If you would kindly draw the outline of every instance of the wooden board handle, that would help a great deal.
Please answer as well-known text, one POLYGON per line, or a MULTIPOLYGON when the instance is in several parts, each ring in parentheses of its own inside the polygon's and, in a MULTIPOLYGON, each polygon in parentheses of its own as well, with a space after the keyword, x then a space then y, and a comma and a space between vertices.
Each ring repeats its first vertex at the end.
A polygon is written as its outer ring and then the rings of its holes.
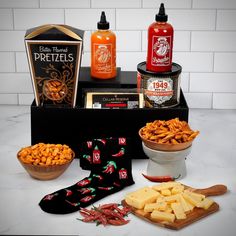
POLYGON ((206 196, 213 196, 222 195, 226 193, 227 191, 227 187, 225 185, 217 184, 219 185, 214 185, 210 187, 203 189, 193 189, 191 190, 197 193, 200 193, 206 196))

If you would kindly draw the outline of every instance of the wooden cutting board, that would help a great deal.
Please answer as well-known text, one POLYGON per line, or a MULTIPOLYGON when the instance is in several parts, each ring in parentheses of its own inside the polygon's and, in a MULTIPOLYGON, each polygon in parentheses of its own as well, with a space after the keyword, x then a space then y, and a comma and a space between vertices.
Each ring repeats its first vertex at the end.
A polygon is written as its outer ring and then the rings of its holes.
MULTIPOLYGON (((174 230, 178 230, 203 218, 209 215, 218 211, 219 210, 219 206, 215 201, 207 210, 200 208, 195 207, 192 211, 186 214, 187 218, 186 219, 178 220, 176 219, 173 223, 171 222, 153 220, 150 216, 150 213, 147 213, 142 210, 137 209, 133 207, 131 207, 131 212, 135 215, 144 220, 157 225, 174 230)), ((191 187, 187 186, 184 185, 186 190, 187 189, 197 193, 203 194, 207 197, 210 196, 214 196, 221 195, 227 192, 227 187, 224 185, 215 185, 208 188, 202 189, 195 189, 191 187)), ((126 200, 122 200, 122 204, 125 206, 130 206, 124 201, 126 200)))

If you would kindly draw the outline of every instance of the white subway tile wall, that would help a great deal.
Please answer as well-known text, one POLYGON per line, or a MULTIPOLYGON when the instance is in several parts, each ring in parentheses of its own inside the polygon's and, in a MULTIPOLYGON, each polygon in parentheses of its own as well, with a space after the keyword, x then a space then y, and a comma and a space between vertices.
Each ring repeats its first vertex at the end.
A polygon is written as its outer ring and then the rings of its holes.
POLYGON ((117 37, 117 65, 124 71, 136 71, 138 63, 146 60, 147 42, 147 28, 155 19, 160 3, 164 2, 169 19, 175 30, 173 61, 180 64, 183 69, 181 77, 181 86, 190 108, 236 109, 236 7, 236 0, 230 0, 128 0, 79 0, 0 0, 0 104, 9 104, 20 105, 31 104, 34 97, 25 48, 24 37, 26 29, 47 23, 66 24, 85 30, 84 45, 84 50, 82 58, 82 66, 90 66, 90 36, 97 26, 101 11, 105 10, 109 22, 117 37))
POLYGON ((90 8, 90 0, 40 0, 40 8, 55 8, 55 5, 58 8, 90 8))
POLYGON ((29 67, 27 59, 27 55, 26 52, 16 52, 16 72, 29 72, 29 67))
POLYGON ((0 71, 3 72, 15 72, 15 57, 14 52, 0 52, 0 58, 2 58, 2 60, 0 60, 0 71))
POLYGON ((158 4, 159 5, 161 4, 159 3, 164 3, 167 9, 168 8, 191 8, 192 0, 177 0, 179 1, 173 0, 143 0, 143 8, 156 8, 158 4))
POLYGON ((62 9, 15 9, 14 12, 14 28, 17 30, 26 30, 26 29, 35 27, 40 25, 47 24, 52 22, 56 24, 63 24, 64 22, 64 10, 62 9))
MULTIPOLYGON (((97 22, 99 21, 101 13, 101 9, 65 9, 65 24, 85 30, 96 30, 97 28, 97 22)), ((106 16, 109 21, 111 30, 115 30, 115 9, 106 9, 106 16)))
POLYGON ((12 10, 10 9, 0 9, 0 20, 1 18, 0 25, 0 29, 3 30, 13 29, 13 17, 12 10))

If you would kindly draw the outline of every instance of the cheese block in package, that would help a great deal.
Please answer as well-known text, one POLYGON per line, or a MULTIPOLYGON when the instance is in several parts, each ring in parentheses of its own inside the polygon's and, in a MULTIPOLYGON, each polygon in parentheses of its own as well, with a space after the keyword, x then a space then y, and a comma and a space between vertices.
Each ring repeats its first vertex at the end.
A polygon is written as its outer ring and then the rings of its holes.
POLYGON ((131 92, 88 92, 86 93, 85 106, 86 108, 105 109, 114 109, 127 108, 125 109, 142 108, 143 106, 143 95, 139 93, 131 92))

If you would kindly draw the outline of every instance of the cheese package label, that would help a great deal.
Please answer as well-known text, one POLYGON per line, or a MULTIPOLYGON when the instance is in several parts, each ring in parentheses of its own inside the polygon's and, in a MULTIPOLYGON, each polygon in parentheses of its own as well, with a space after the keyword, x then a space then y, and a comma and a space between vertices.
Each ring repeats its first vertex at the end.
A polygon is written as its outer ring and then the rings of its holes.
POLYGON ((92 93, 87 93, 86 98, 86 108, 105 109, 118 109, 122 108, 131 109, 138 108, 142 108, 142 101, 141 94, 135 93, 96 93, 90 92, 92 93))

